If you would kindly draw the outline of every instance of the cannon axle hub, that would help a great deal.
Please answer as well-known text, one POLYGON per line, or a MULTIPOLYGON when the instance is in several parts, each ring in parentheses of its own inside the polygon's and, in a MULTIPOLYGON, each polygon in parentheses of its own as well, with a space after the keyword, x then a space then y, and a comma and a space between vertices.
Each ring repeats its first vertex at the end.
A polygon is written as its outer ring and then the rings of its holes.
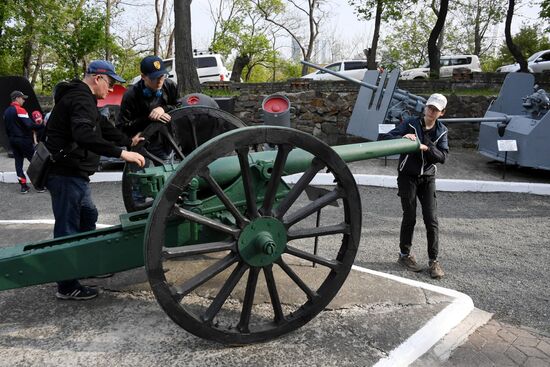
POLYGON ((251 266, 256 267, 260 267, 268 265, 277 260, 285 250, 287 240, 286 229, 280 221, 274 218, 268 217, 262 217, 254 220, 244 228, 239 238, 238 244, 239 252, 244 261, 251 266))

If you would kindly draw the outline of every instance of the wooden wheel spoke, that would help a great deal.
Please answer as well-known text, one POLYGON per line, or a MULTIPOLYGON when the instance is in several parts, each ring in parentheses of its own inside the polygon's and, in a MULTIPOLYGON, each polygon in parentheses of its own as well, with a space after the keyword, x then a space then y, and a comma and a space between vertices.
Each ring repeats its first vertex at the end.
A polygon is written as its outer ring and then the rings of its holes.
POLYGON ((254 298, 260 268, 251 268, 249 271, 249 275, 246 288, 245 296, 243 301, 243 305, 239 322, 237 327, 241 332, 245 333, 249 333, 249 324, 254 298))
POLYGON ((349 234, 350 230, 349 225, 345 223, 341 223, 335 225, 319 227, 292 230, 288 232, 287 239, 292 240, 303 238, 317 237, 336 234, 349 234))
POLYGON ((211 304, 202 316, 202 320, 207 323, 210 323, 218 313, 225 302, 249 266, 242 262, 237 265, 237 266, 228 278, 214 299, 211 304))
POLYGON ((236 241, 230 242, 215 242, 205 243, 194 245, 181 246, 175 247, 164 247, 162 254, 164 259, 180 258, 197 255, 218 252, 225 251, 229 250, 235 252, 236 250, 236 241))
POLYGON ((317 199, 300 209, 286 217, 284 221, 285 225, 289 227, 321 209, 326 206, 330 204, 336 200, 342 197, 341 190, 337 187, 332 191, 317 199))
POLYGON ((173 208, 173 213, 178 216, 182 217, 190 221, 207 226, 215 230, 225 233, 234 237, 237 237, 240 232, 240 230, 236 228, 223 224, 216 220, 207 217, 202 215, 180 207, 176 203, 173 208))
POLYGON ((197 134, 197 119, 195 115, 188 115, 189 123, 190 121, 191 130, 191 134, 193 141, 194 148, 192 149, 196 149, 199 146, 197 134))
POLYGON ((313 179, 318 172, 326 166, 320 159, 314 158, 311 165, 302 175, 298 181, 291 189, 286 195, 279 205, 275 211, 275 215, 277 218, 281 218, 285 215, 288 210, 306 188, 313 179))
POLYGON ((266 281, 267 286, 269 293, 274 314, 274 319, 275 323, 279 324, 285 321, 285 317, 282 308, 281 303, 277 289, 276 282, 275 282, 272 270, 272 265, 264 268, 264 273, 266 281))
POLYGON ((288 155, 292 148, 286 145, 279 145, 277 154, 272 170, 270 180, 267 187, 264 200, 262 207, 259 211, 264 215, 271 215, 272 210, 275 198, 280 181, 283 174, 288 155))
POLYGON ((225 206, 231 213, 234 217, 239 225, 240 228, 242 228, 250 221, 242 215, 231 200, 225 193, 215 180, 211 175, 207 167, 200 175, 209 185, 215 194, 222 202, 225 206))
POLYGON ((310 289, 308 285, 292 270, 288 264, 287 265, 281 257, 276 263, 280 266, 283 270, 307 296, 308 300, 311 300, 317 296, 317 293, 310 289))
POLYGON ((341 262, 334 260, 328 259, 318 255, 312 254, 291 246, 287 246, 286 250, 285 252, 289 254, 300 258, 306 260, 328 267, 333 270, 337 271, 341 264, 341 262))
POLYGON ((185 282, 181 285, 172 287, 172 292, 179 297, 180 300, 186 295, 209 280, 229 267, 233 264, 238 261, 238 257, 233 253, 228 255, 224 258, 205 269, 190 279, 185 282))
POLYGON ((241 148, 237 150, 237 152, 241 171, 247 206, 248 217, 252 219, 258 217, 258 211, 256 201, 256 197, 252 178, 252 174, 248 158, 248 148, 241 148))
POLYGON ((180 159, 181 160, 182 160, 186 157, 183 153, 180 149, 176 141, 174 140, 173 135, 169 132, 167 128, 160 130, 162 135, 167 139, 174 150, 180 159))

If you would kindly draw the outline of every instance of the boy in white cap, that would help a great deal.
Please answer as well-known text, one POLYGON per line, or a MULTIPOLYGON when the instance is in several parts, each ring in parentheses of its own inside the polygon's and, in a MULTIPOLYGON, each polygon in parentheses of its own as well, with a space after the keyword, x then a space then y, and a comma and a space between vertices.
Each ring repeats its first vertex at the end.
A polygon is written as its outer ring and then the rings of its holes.
POLYGON ((422 207, 422 212, 427 234, 429 265, 429 273, 432 278, 441 278, 444 274, 441 265, 437 259, 439 246, 435 177, 437 170, 436 164, 445 162, 449 149, 448 145, 447 128, 438 119, 444 115, 447 103, 447 99, 441 94, 436 93, 431 95, 427 101, 423 116, 405 120, 389 133, 380 136, 381 140, 389 139, 404 138, 420 142, 420 152, 405 154, 400 155, 398 170, 398 195, 401 199, 403 215, 400 233, 400 252, 398 262, 409 270, 417 272, 422 270, 411 251, 413 234, 416 221, 416 209, 417 197, 422 207))

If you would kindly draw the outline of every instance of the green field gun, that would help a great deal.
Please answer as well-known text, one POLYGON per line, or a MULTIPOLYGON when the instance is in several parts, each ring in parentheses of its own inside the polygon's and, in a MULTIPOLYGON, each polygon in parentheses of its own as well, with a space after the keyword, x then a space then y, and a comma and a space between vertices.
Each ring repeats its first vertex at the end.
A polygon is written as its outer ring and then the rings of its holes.
POLYGON ((125 167, 123 178, 123 194, 129 213, 120 215, 119 225, 75 235, 0 249, 0 291, 69 279, 79 279, 107 273, 114 273, 145 266, 149 284, 158 302, 169 317, 184 329, 198 336, 227 344, 238 345, 269 340, 301 327, 325 308, 341 288, 354 262, 361 236, 361 200, 355 180, 346 163, 419 150, 418 143, 404 139, 330 147, 313 136, 290 128, 267 126, 245 127, 236 117, 212 107, 187 107, 174 111, 172 124, 185 125, 186 136, 182 139, 182 131, 159 128, 157 132, 170 135, 177 146, 177 158, 171 163, 159 162, 150 154, 148 160, 156 164, 140 169, 125 167), (201 120, 205 115, 225 132, 205 138, 201 120), (334 184, 323 188, 312 186, 319 175, 325 175, 334 184), (297 175, 293 184, 285 182, 287 175, 297 175), (318 219, 323 209, 323 221, 318 219))

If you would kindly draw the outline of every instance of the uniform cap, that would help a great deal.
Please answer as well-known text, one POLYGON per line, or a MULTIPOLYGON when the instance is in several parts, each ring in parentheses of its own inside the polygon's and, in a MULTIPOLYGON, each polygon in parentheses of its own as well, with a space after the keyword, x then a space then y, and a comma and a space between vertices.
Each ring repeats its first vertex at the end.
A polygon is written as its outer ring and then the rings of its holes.
POLYGON ((145 75, 151 79, 156 79, 163 75, 167 75, 168 73, 161 58, 157 56, 147 56, 141 61, 140 68, 141 73, 145 75))

